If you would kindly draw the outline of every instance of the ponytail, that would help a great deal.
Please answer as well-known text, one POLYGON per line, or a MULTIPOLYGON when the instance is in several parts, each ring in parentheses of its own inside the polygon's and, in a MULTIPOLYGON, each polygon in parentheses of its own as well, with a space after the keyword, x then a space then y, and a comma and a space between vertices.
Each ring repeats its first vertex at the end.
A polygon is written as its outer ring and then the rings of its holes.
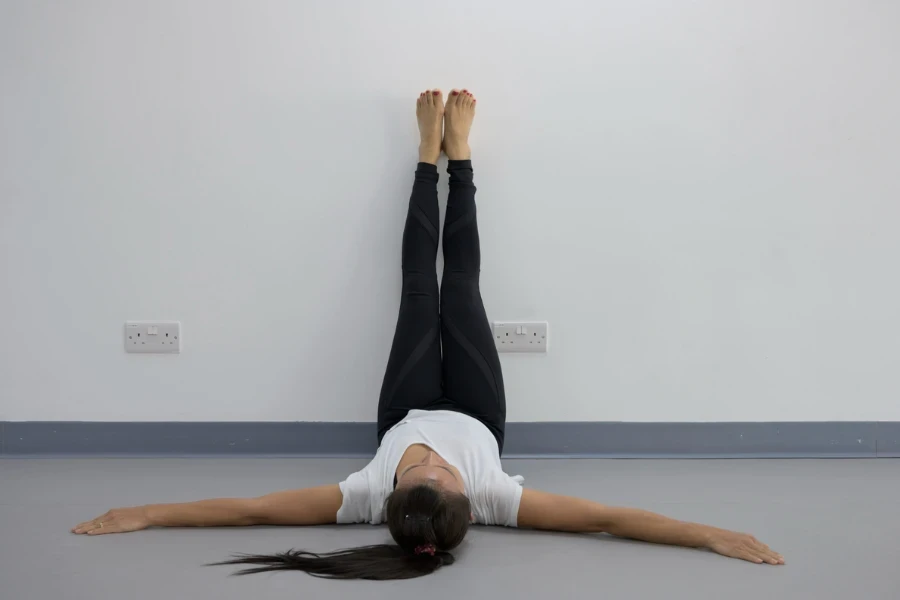
POLYGON ((422 553, 418 554, 410 553, 396 545, 373 545, 320 554, 296 550, 270 555, 239 555, 233 559, 215 564, 220 565, 234 565, 243 564, 256 566, 238 571, 235 575, 243 575, 271 571, 300 570, 317 577, 335 579, 389 580, 414 578, 433 573, 440 567, 453 564, 455 558, 448 552, 422 553))
POLYGON ((385 508, 386 519, 392 536, 398 545, 374 545, 321 553, 295 550, 269 555, 238 555, 231 559, 213 565, 254 565, 234 573, 242 575, 273 571, 300 570, 317 577, 333 579, 395 580, 414 578, 430 574, 443 566, 451 565, 456 561, 450 551, 463 541, 469 526, 471 510, 469 500, 462 494, 450 493, 424 484, 394 491, 388 498, 385 508))

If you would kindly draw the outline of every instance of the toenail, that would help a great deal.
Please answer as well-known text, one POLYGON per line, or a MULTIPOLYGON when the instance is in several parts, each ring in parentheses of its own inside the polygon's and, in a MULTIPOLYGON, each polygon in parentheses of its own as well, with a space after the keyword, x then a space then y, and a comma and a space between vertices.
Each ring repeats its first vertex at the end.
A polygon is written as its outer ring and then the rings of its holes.
POLYGON ((440 92, 436 90, 431 93, 434 95, 438 95, 439 93, 440 92))
POLYGON ((454 91, 453 90, 452 95, 454 95, 454 96, 459 94, 459 92, 458 91, 454 91))

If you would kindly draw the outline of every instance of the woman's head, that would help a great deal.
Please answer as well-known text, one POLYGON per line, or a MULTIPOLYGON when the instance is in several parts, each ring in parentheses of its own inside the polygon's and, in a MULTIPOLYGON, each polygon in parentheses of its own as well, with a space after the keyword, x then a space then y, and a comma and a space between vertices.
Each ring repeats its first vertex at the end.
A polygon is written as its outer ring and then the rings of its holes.
POLYGON ((449 552, 463 541, 470 524, 471 506, 467 497, 462 493, 446 490, 434 483, 399 486, 388 498, 385 507, 385 517, 391 534, 398 545, 380 545, 355 548, 322 554, 294 550, 272 555, 241 555, 231 560, 214 564, 225 565, 255 565, 237 573, 244 574, 283 570, 300 570, 317 577, 341 579, 393 580, 414 578, 432 573, 443 566, 453 564, 455 558, 449 552))
POLYGON ((399 486, 389 497, 386 504, 385 513, 387 523, 392 536, 400 547, 412 553, 421 546, 433 546, 436 550, 446 552, 458 546, 463 540, 467 532, 471 519, 471 506, 467 497, 461 493, 444 489, 435 484, 419 484, 408 486, 399 486))

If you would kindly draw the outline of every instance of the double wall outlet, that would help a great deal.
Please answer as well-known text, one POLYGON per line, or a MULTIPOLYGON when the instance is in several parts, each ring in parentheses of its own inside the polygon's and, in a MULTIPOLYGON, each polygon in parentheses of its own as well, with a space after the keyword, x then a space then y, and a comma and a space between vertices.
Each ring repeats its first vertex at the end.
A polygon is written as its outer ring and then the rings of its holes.
POLYGON ((542 353, 546 353, 548 348, 549 334, 548 322, 494 322, 492 328, 496 347, 499 352, 542 353))
POLYGON ((130 321, 125 323, 124 330, 124 341, 125 351, 129 353, 180 353, 182 339, 180 322, 164 321, 130 321))

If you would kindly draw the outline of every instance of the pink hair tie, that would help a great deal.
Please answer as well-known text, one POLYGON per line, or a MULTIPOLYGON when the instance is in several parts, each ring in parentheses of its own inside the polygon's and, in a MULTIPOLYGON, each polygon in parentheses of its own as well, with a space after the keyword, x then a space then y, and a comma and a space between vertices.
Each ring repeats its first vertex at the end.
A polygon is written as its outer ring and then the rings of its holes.
POLYGON ((436 550, 435 545, 431 544, 424 544, 426 545, 421 545, 415 548, 415 555, 428 554, 434 557, 436 550))

